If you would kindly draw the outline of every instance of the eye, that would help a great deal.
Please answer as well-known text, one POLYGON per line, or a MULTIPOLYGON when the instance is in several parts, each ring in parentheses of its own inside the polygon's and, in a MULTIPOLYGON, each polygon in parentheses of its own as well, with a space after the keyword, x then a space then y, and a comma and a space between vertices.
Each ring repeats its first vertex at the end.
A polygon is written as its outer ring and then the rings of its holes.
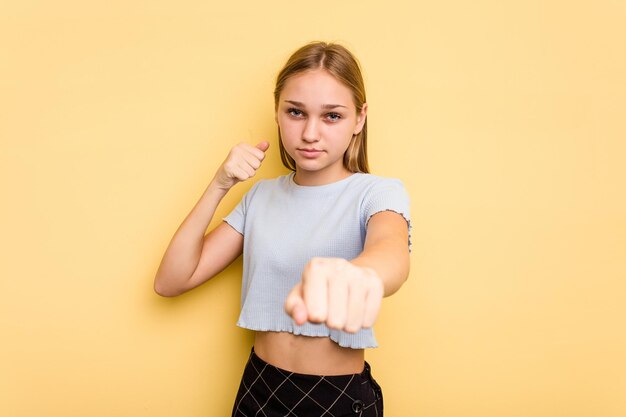
POLYGON ((339 121, 342 117, 340 114, 333 112, 326 114, 327 119, 333 122, 339 121))
POLYGON ((287 111, 287 113, 293 117, 299 118, 304 116, 304 113, 300 110, 296 108, 289 108, 287 111))

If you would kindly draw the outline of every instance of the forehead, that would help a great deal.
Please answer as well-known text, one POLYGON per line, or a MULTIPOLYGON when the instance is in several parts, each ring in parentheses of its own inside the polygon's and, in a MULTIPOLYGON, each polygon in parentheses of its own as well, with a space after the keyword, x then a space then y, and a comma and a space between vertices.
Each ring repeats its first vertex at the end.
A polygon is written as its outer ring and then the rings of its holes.
POLYGON ((302 72, 291 77, 286 82, 280 97, 280 101, 289 100, 297 101, 311 105, 338 104, 346 106, 353 106, 353 99, 351 90, 326 70, 319 69, 302 72))

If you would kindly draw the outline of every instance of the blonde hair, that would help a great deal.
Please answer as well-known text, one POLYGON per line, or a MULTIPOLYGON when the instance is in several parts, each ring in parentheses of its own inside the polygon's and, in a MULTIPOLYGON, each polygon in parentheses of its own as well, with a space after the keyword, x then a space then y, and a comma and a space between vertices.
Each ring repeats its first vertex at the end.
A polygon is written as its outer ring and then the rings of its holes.
MULTIPOLYGON (((366 100, 365 88, 360 68, 358 62, 351 52, 341 45, 323 42, 312 42, 302 47, 293 53, 277 76, 276 84, 274 92, 275 106, 275 112, 278 108, 280 95, 288 79, 295 75, 308 70, 323 69, 327 71, 351 90, 357 113, 361 112, 366 100)), ((343 165, 349 172, 358 172, 369 173, 367 154, 367 118, 361 131, 353 136, 343 158, 343 165)), ((279 144, 281 159, 284 166, 292 171, 296 170, 295 162, 292 157, 288 155, 283 145, 279 129, 279 144)))

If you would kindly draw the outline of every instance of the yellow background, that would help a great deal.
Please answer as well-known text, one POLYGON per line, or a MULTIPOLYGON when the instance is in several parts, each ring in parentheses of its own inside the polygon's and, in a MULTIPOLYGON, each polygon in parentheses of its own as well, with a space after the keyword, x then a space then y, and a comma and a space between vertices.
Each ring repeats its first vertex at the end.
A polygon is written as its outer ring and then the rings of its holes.
MULTIPOLYGON (((4 1, 0 8, 0 297, 0 415, 10 417, 227 416, 251 342, 251 334, 237 327, 240 261, 209 283, 176 299, 159 298, 152 290, 153 276, 170 237, 201 194, 231 145, 269 139, 273 150, 258 176, 264 178, 285 173, 278 158, 272 96, 274 76, 288 55, 301 44, 316 39, 340 41, 354 51, 363 64, 368 91, 371 165, 375 174, 403 178, 412 198, 413 249, 411 278, 400 292, 385 301, 376 329, 381 347, 366 354, 385 392, 387 417, 621 417, 626 415, 626 121, 626 3, 622 1, 345 1, 325 2, 251 1, 4 1)), ((230 210, 252 182, 235 187, 219 209, 216 222, 230 210)))

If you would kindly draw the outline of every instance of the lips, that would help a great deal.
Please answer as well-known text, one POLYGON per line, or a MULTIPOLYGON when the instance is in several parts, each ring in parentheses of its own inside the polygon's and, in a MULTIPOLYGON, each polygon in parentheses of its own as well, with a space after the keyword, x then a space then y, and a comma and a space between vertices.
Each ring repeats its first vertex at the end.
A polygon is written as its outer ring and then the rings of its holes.
POLYGON ((297 148, 298 152, 302 155, 307 158, 315 158, 322 154, 323 152, 324 151, 318 149, 312 148, 297 148))

